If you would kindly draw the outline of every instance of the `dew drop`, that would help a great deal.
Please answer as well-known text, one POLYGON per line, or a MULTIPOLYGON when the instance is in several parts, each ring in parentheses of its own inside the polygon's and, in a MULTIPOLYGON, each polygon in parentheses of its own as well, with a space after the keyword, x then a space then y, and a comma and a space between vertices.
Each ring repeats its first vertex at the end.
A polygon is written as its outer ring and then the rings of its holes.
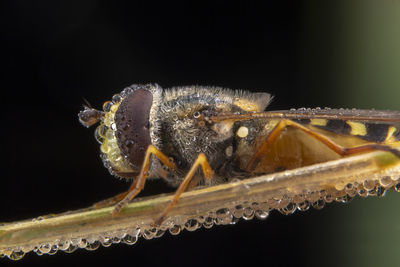
POLYGON ((250 220, 254 218, 254 209, 253 211, 250 207, 246 207, 244 210, 243 215, 243 219, 248 220, 250 220))
POLYGON ((157 231, 156 228, 151 228, 153 229, 145 229, 142 234, 142 235, 145 239, 149 240, 155 237, 157 231))
POLYGON ((69 248, 70 244, 70 242, 68 241, 62 241, 64 240, 60 241, 57 243, 58 248, 61 250, 67 250, 69 248))
POLYGON ((52 245, 50 251, 46 254, 52 255, 56 254, 58 250, 58 246, 54 244, 52 245))
POLYGON ((196 219, 189 219, 185 224, 184 226, 186 230, 190 231, 194 231, 201 227, 201 223, 200 225, 196 219))
POLYGON ((322 209, 325 205, 325 201, 321 199, 322 200, 318 200, 312 203, 313 208, 318 209, 322 209))
POLYGON ((13 251, 9 256, 8 254, 8 258, 15 261, 15 260, 19 260, 23 258, 25 254, 23 251, 13 251))
POLYGON ((36 254, 40 256, 44 254, 38 249, 40 248, 36 247, 35 247, 33 250, 36 254))
POLYGON ((116 94, 112 96, 112 101, 113 103, 117 103, 122 100, 121 99, 121 98, 119 94, 116 94))
POLYGON ((84 248, 89 251, 93 251, 99 248, 101 244, 99 240, 98 242, 97 240, 91 243, 88 243, 86 247, 84 248))
POLYGON ((331 194, 327 194, 324 198, 325 202, 327 203, 331 203, 334 199, 334 198, 331 194))
POLYGON ((155 235, 155 238, 159 238, 163 236, 165 232, 165 230, 159 229, 158 229, 155 235))
POLYGON ((130 128, 130 124, 128 123, 124 123, 122 126, 122 130, 128 130, 126 129, 130 128))
POLYGON ((242 205, 238 205, 236 206, 232 209, 232 213, 235 218, 242 218, 244 213, 244 210, 242 205))
POLYGON ((203 223, 203 227, 207 229, 213 228, 212 227, 214 224, 214 218, 210 217, 206 217, 203 223))
POLYGON ((170 228, 169 229, 170 234, 173 235, 178 235, 181 231, 182 229, 180 225, 175 225, 170 228))
POLYGON ((79 243, 77 244, 79 248, 85 248, 86 247, 88 243, 86 239, 81 239, 79 243))
POLYGON ((64 250, 64 252, 68 253, 72 253, 77 250, 78 247, 71 244, 68 248, 69 249, 64 250))
POLYGON ((76 245, 77 246, 82 240, 82 238, 71 238, 70 242, 72 245, 76 245))
POLYGON ((292 203, 290 203, 285 207, 278 210, 282 213, 282 214, 287 215, 293 214, 297 207, 297 205, 296 204, 291 202, 292 203))
POLYGON ((40 246, 39 249, 42 254, 47 254, 51 249, 51 245, 49 244, 44 244, 40 246))
POLYGON ((310 205, 309 201, 305 200, 305 201, 300 203, 297 205, 297 209, 300 211, 307 211, 309 209, 310 205))
POLYGON ((109 112, 111 108, 112 104, 111 101, 107 101, 106 102, 105 101, 103 105, 103 109, 105 112, 109 112))
POLYGON ((112 239, 108 237, 102 237, 102 239, 100 241, 103 247, 107 247, 111 246, 112 242, 112 239))
POLYGON ((256 210, 255 212, 255 215, 258 219, 263 220, 267 218, 269 214, 269 213, 265 211, 258 209, 260 210, 256 210))
POLYGON ((216 223, 219 224, 223 225, 230 224, 230 223, 232 220, 233 215, 231 213, 229 209, 225 208, 224 208, 216 211, 217 218, 216 223))
POLYGON ((362 197, 367 197, 368 195, 368 191, 364 189, 360 189, 359 191, 358 189, 358 195, 362 197))
POLYGON ((117 244, 121 242, 121 239, 118 237, 112 237, 111 239, 113 244, 117 244))
POLYGON ((384 188, 388 188, 392 186, 394 182, 393 181, 390 176, 386 176, 382 177, 379 181, 381 186, 386 187, 384 188))
POLYGON ((365 180, 363 183, 364 187, 366 190, 370 190, 374 189, 375 185, 376 185, 375 181, 371 180, 365 180))
POLYGON ((377 194, 377 187, 376 186, 374 187, 370 190, 368 190, 368 196, 376 196, 377 194))
POLYGON ((110 127, 112 131, 116 131, 117 129, 117 127, 115 123, 112 123, 110 126, 110 127))
POLYGON ((344 195, 346 196, 337 197, 336 200, 337 202, 348 203, 352 200, 352 197, 348 195, 344 195))
POLYGON ((136 243, 138 239, 138 236, 134 235, 127 234, 121 241, 122 242, 129 245, 132 245, 136 243))
POLYGON ((382 186, 378 186, 376 190, 376 196, 380 198, 381 197, 385 196, 387 190, 382 186))
POLYGON ((394 187, 395 191, 400 192, 400 183, 397 183, 394 187))

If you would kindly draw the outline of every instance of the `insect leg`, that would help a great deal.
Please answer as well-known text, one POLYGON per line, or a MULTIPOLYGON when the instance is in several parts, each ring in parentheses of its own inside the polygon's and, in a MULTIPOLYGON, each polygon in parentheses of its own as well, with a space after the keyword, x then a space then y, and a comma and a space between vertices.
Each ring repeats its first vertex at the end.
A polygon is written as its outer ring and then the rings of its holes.
POLYGON ((281 133, 287 126, 291 126, 296 128, 300 130, 320 141, 327 146, 332 150, 338 154, 342 156, 350 155, 365 152, 378 150, 391 152, 396 156, 400 158, 400 151, 389 146, 390 145, 378 144, 367 144, 349 148, 345 148, 337 144, 331 140, 327 137, 319 133, 313 131, 307 128, 300 124, 293 121, 284 119, 280 121, 270 133, 263 143, 253 155, 249 161, 246 167, 246 171, 251 172, 255 169, 263 157, 269 150, 271 146, 277 139, 281 133))
POLYGON ((126 195, 121 201, 117 203, 112 213, 113 216, 116 216, 121 210, 124 207, 129 203, 129 201, 133 199, 144 187, 146 179, 150 176, 149 172, 150 164, 150 157, 152 154, 155 156, 165 165, 171 170, 175 170, 176 166, 174 162, 170 161, 167 156, 152 145, 149 145, 147 149, 140 173, 133 185, 131 186, 126 195))
POLYGON ((203 173, 203 174, 206 179, 210 179, 213 177, 214 173, 208 162, 206 157, 204 153, 200 153, 182 182, 175 193, 174 197, 173 198, 169 204, 164 210, 160 216, 155 222, 156 225, 160 225, 163 220, 168 213, 178 201, 182 193, 187 189, 193 178, 199 166, 201 166, 203 173))
POLYGON ((93 208, 98 209, 111 206, 114 205, 126 197, 128 193, 136 187, 136 184, 138 179, 136 178, 131 185, 129 189, 125 192, 119 194, 110 198, 100 201, 94 204, 93 203, 93 208))

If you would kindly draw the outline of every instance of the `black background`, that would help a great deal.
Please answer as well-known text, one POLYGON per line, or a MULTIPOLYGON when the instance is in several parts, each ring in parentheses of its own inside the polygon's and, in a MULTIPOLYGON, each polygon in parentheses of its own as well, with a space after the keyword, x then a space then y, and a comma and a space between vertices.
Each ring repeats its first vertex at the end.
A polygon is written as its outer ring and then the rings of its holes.
MULTIPOLYGON (((109 2, 83 1, 73 3, 54 1, 10 1, 1 3, 1 54, 2 76, 1 149, 3 156, 1 194, 2 211, 0 221, 13 221, 85 207, 95 202, 126 190, 129 184, 110 176, 98 157, 98 145, 93 137, 93 129, 86 129, 78 123, 77 114, 85 97, 94 107, 99 107, 114 94, 133 83, 155 82, 164 87, 199 84, 270 92, 276 97, 270 108, 279 109, 307 106, 338 106, 335 102, 335 80, 329 64, 332 57, 330 7, 326 6, 314 17, 305 17, 303 2, 274 1, 263 4, 243 1, 234 3, 219 1, 209 3, 133 2, 109 2), (303 33, 307 23, 315 25, 313 35, 303 33)), ((327 243, 321 233, 332 228, 324 219, 332 207, 318 211, 298 212, 289 217, 273 212, 267 220, 240 221, 236 226, 217 226, 209 230, 202 229, 195 232, 184 232, 178 236, 165 234, 162 238, 148 241, 141 238, 135 246, 115 245, 92 252, 79 250, 70 255, 60 251, 54 256, 40 256, 30 253, 14 265, 67 266, 100 264, 114 266, 125 264, 132 266, 173 266, 294 265, 330 264, 333 260, 322 258, 319 244, 327 243)), ((144 195, 171 190, 161 182, 154 181, 147 184, 144 195)), ((2 259, 0 265, 12 263, 8 260, 2 259)), ((324 246, 324 250, 333 250, 333 246, 324 246)))

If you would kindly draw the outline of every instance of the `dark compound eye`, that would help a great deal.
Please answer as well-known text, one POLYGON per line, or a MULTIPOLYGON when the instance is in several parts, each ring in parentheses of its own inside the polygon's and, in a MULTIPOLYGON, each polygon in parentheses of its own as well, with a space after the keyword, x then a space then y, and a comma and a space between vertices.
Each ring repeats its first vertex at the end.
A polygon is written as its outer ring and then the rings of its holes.
POLYGON ((153 99, 152 93, 150 91, 143 89, 137 89, 124 98, 115 114, 115 121, 117 130, 116 135, 118 139, 118 145, 121 151, 121 154, 129 159, 130 163, 139 167, 143 162, 146 150, 151 143, 149 127, 149 117, 153 99))

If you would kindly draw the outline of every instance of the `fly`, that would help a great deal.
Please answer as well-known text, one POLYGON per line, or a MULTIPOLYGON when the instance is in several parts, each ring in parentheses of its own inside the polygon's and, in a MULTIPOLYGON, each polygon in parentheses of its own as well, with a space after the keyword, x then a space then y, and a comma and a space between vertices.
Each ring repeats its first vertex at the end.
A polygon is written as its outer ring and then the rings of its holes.
POLYGON ((102 112, 86 105, 79 115, 79 120, 86 127, 99 123, 94 135, 100 144, 101 157, 105 166, 112 175, 132 180, 132 184, 127 192, 122 193, 109 200, 97 203, 97 207, 116 204, 113 213, 114 217, 143 189, 148 178, 161 178, 177 188, 173 199, 156 220, 155 224, 160 224, 177 202, 183 192, 200 185, 212 185, 227 182, 234 178, 243 178, 297 168, 356 154, 377 150, 390 152, 400 158, 400 151, 392 147, 400 143, 400 111, 391 111, 332 109, 305 109, 278 111, 264 111, 272 99, 270 94, 201 86, 178 87, 164 90, 156 84, 130 86, 104 103, 102 112))

